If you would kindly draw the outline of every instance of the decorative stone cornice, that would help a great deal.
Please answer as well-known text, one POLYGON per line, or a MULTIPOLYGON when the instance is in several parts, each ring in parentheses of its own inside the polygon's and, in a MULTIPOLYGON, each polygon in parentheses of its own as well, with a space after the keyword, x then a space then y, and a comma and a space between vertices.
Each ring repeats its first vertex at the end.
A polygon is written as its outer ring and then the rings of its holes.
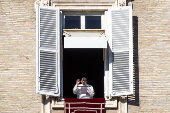
POLYGON ((125 1, 121 3, 119 3, 119 6, 126 6, 125 1))
POLYGON ((114 4, 115 3, 114 1, 110 2, 54 2, 53 0, 52 6, 60 8, 61 11, 105 11, 109 9, 107 8, 111 8, 114 4))
POLYGON ((118 0, 118 6, 121 7, 126 6, 126 0, 118 0))
POLYGON ((35 3, 35 5, 45 6, 49 6, 49 0, 36 0, 35 3))

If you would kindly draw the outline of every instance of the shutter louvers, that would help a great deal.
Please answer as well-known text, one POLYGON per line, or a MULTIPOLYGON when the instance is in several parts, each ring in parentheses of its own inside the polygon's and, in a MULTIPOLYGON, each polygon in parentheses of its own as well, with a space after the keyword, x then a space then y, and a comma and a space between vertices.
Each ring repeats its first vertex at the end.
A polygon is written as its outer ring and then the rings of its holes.
POLYGON ((133 93, 133 70, 133 65, 132 40, 132 16, 131 7, 127 6, 128 7, 114 8, 110 10, 111 26, 111 37, 110 35, 111 40, 110 45, 111 49, 111 53, 110 55, 112 62, 111 68, 110 68, 112 72, 111 77, 111 84, 112 82, 111 89, 111 95, 113 96, 128 95, 133 93))
POLYGON ((55 49, 56 49, 56 24, 59 24, 57 23, 56 22, 56 11, 54 10, 45 9, 41 8, 40 11, 40 47, 44 48, 55 49))
POLYGON ((44 6, 38 6, 37 11, 38 15, 37 13, 37 44, 38 54, 37 58, 38 62, 37 71, 37 93, 40 94, 58 96, 60 96, 60 87, 58 87, 60 83, 60 36, 59 14, 59 9, 54 7, 44 6))
POLYGON ((40 90, 43 91, 50 91, 55 92, 57 88, 56 87, 56 80, 57 82, 56 78, 57 79, 56 75, 57 77, 57 61, 56 63, 57 59, 56 58, 57 56, 55 52, 40 51, 40 90))
POLYGON ((112 24, 112 41, 113 39, 112 46, 112 50, 116 50, 121 48, 121 49, 125 48, 125 49, 129 48, 129 11, 125 10, 121 11, 123 10, 119 11, 113 11, 111 12, 112 24))
POLYGON ((129 51, 126 51, 122 52, 113 52, 112 56, 114 60, 112 66, 113 64, 112 68, 113 66, 113 74, 112 72, 113 76, 113 95, 116 92, 130 91, 129 80, 129 51))

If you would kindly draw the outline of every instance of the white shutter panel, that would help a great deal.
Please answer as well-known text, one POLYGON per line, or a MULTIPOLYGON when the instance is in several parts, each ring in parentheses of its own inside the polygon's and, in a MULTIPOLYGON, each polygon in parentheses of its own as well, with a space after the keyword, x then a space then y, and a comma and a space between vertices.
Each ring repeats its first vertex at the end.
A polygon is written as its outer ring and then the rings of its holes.
POLYGON ((40 94, 58 96, 60 96, 60 25, 59 20, 60 22, 60 16, 59 9, 54 7, 44 6, 37 6, 37 50, 37 80, 36 78, 37 86, 37 93, 40 94))
POLYGON ((133 94, 133 55, 132 36, 132 8, 128 6, 126 7, 118 7, 110 9, 109 8, 110 18, 110 40, 109 38, 110 52, 109 58, 110 60, 109 68, 110 74, 110 95, 113 96, 128 95, 133 94))

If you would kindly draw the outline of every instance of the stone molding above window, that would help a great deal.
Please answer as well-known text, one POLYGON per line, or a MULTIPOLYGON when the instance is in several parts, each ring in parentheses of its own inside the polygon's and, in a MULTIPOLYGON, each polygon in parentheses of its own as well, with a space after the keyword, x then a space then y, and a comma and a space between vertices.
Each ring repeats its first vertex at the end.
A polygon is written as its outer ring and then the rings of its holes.
POLYGON ((35 0, 35 5, 48 6, 50 6, 52 3, 52 6, 56 7, 60 7, 58 8, 65 10, 70 9, 68 10, 73 9, 86 9, 84 10, 91 9, 89 10, 95 9, 100 10, 98 9, 102 10, 107 9, 111 6, 111 7, 113 6, 117 6, 121 7, 122 6, 126 6, 126 0, 80 0, 82 1, 78 0, 35 0))
POLYGON ((115 2, 117 0, 51 0, 54 2, 68 2, 66 3, 71 2, 115 2))
POLYGON ((114 6, 115 6, 115 2, 114 1, 110 2, 93 2, 89 1, 91 2, 53 2, 52 5, 54 7, 59 7, 61 11, 105 11, 109 9, 107 8, 110 8, 114 6))

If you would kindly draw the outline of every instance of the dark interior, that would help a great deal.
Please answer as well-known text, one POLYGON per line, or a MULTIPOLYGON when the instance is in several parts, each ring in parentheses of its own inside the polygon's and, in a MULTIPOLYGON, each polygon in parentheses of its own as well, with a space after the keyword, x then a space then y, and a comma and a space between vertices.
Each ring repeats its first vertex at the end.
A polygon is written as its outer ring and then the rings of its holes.
POLYGON ((74 98, 78 97, 74 94, 73 93, 73 88, 76 82, 76 79, 80 79, 83 77, 87 77, 88 81, 88 84, 92 85, 94 89, 95 93, 94 99, 95 98, 104 98, 104 70, 103 53, 103 49, 96 48, 98 49, 64 49, 63 54, 63 97, 66 98, 74 98))

